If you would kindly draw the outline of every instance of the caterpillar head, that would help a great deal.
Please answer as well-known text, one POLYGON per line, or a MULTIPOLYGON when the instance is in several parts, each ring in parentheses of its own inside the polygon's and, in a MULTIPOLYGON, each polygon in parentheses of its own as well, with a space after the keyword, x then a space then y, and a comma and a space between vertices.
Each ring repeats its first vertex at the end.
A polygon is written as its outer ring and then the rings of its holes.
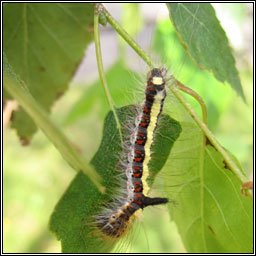
POLYGON ((167 69, 165 68, 154 68, 148 72, 147 76, 147 80, 151 83, 155 85, 163 85, 165 82, 165 77, 167 73, 167 69))

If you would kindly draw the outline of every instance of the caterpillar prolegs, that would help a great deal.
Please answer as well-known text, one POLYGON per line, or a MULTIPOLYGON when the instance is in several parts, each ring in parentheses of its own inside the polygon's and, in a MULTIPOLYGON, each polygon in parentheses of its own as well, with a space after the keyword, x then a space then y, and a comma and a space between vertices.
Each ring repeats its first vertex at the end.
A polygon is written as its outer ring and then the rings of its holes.
POLYGON ((161 115, 166 94, 165 84, 166 82, 166 74, 167 72, 165 68, 154 68, 147 74, 147 84, 145 92, 145 99, 136 117, 133 131, 130 135, 128 145, 126 148, 126 163, 121 166, 126 178, 124 192, 119 197, 112 200, 104 206, 103 210, 96 216, 96 225, 101 232, 105 235, 112 238, 119 238, 124 234, 128 226, 132 221, 135 214, 140 210, 148 206, 153 205, 166 204, 169 199, 159 197, 153 198, 148 196, 149 188, 146 180, 149 175, 149 164, 151 157, 151 147, 154 140, 154 135, 157 128, 159 117, 161 115))

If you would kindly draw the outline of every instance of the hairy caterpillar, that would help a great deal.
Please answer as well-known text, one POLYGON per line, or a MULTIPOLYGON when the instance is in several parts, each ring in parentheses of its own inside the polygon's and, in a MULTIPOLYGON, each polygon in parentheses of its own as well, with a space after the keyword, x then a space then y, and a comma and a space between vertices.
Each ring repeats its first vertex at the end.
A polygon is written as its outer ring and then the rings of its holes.
POLYGON ((129 145, 127 148, 127 157, 126 162, 123 166, 123 171, 126 179, 125 190, 122 196, 113 200, 106 205, 101 213, 96 216, 96 224, 100 231, 107 236, 117 238, 124 234, 129 224, 138 210, 141 210, 146 207, 152 205, 164 204, 168 202, 168 198, 152 198, 147 196, 149 189, 146 180, 149 174, 148 166, 151 156, 151 146, 153 142, 154 132, 157 126, 158 119, 162 111, 164 100, 166 96, 165 85, 165 77, 167 72, 165 68, 154 68, 148 73, 147 80, 147 84, 144 103, 137 116, 135 122, 135 127, 133 132, 130 136, 129 145))

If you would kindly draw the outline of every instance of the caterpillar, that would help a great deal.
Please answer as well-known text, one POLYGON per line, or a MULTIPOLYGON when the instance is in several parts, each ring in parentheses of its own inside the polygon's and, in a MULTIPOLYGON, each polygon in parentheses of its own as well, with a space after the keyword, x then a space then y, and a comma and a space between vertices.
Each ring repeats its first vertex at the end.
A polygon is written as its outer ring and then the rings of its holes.
POLYGON ((166 95, 165 87, 167 70, 164 68, 154 68, 147 74, 147 83, 144 102, 135 121, 135 125, 134 132, 130 134, 129 145, 127 151, 127 163, 123 165, 123 171, 126 177, 125 192, 118 198, 112 200, 104 206, 104 210, 96 216, 96 225, 101 232, 108 237, 113 238, 119 238, 124 234, 137 212, 148 206, 154 205, 165 204, 168 202, 168 198, 163 198, 159 197, 153 198, 148 196, 149 188, 146 181, 149 175, 149 170, 148 166, 151 158, 151 147, 154 139, 154 135, 158 122, 159 117, 162 112, 164 102, 166 95))

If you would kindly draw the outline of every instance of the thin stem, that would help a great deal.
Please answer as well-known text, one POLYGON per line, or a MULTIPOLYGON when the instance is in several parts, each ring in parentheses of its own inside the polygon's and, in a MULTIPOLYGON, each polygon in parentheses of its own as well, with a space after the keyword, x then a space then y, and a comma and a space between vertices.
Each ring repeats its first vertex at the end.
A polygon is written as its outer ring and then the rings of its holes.
POLYGON ((4 70, 3 75, 3 84, 5 89, 19 104, 27 113, 53 144, 63 157, 69 164, 73 168, 77 171, 83 171, 83 173, 89 177, 99 190, 99 191, 103 193, 105 189, 100 183, 101 179, 99 175, 91 165, 83 158, 76 152, 65 136, 56 126, 50 119, 48 115, 45 111, 36 101, 29 92, 27 88, 22 84, 22 82, 15 79, 6 72, 4 70))
POLYGON ((173 78, 178 86, 179 90, 180 90, 190 95, 197 100, 201 107, 202 111, 202 117, 203 121, 207 126, 207 108, 205 103, 201 97, 201 96, 196 93, 195 91, 190 88, 186 86, 178 80, 173 77, 173 78))
POLYGON ((123 143, 121 128, 121 127, 111 96, 110 91, 109 93, 107 82, 104 74, 104 70, 102 60, 101 47, 100 43, 99 24, 99 11, 101 11, 101 7, 103 7, 99 4, 96 4, 95 6, 94 21, 94 35, 96 54, 97 62, 99 74, 102 86, 107 100, 112 111, 113 112, 117 127, 117 128, 119 132, 121 143, 123 143))
POLYGON ((152 59, 147 55, 147 54, 136 42, 122 27, 111 15, 105 8, 102 4, 102 9, 103 9, 106 16, 107 20, 109 23, 117 32, 135 51, 148 65, 151 69, 152 68, 156 66, 152 59))

